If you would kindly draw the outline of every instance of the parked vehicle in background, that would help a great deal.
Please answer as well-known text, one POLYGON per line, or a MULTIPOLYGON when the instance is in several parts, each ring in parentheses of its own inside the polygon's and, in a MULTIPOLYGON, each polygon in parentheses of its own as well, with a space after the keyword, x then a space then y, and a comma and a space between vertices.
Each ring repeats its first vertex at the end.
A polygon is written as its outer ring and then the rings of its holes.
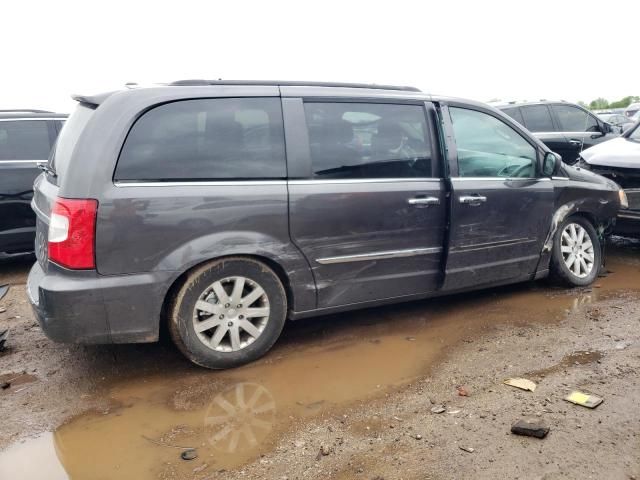
POLYGON ((640 112, 640 103, 631 103, 624 111, 624 115, 628 117, 633 117, 636 113, 640 112))
POLYGON ((0 110, 0 258, 31 252, 34 248, 35 228, 35 215, 30 205, 33 192, 33 182, 40 172, 37 162, 46 163, 51 149, 66 117, 65 115, 39 110, 0 110))
POLYGON ((619 129, 600 119, 586 109, 576 104, 565 102, 557 102, 541 101, 503 104, 494 105, 523 125, 553 151, 560 154, 565 163, 572 164, 576 162, 581 151, 605 141, 612 139, 620 134, 619 129))
POLYGON ((625 189, 629 204, 628 209, 621 211, 618 216, 615 233, 640 235, 640 124, 636 123, 634 127, 630 128, 620 137, 598 145, 582 152, 578 165, 582 168, 592 171, 613 180, 625 189))
POLYGON ((608 123, 621 129, 621 133, 633 124, 635 122, 630 118, 622 114, 607 113, 609 114, 597 114, 598 118, 608 123))
POLYGON ((281 82, 186 81, 164 86, 74 97, 79 103, 62 132, 47 170, 37 180, 33 206, 38 216, 36 262, 30 273, 26 290, 44 333, 56 341, 90 343, 155 341, 164 320, 177 347, 193 362, 213 369, 237 366, 262 356, 277 340, 286 320, 552 276, 568 285, 587 285, 597 278, 602 262, 602 241, 625 196, 613 181, 566 165, 523 127, 499 111, 481 103, 428 95, 407 87, 281 82))

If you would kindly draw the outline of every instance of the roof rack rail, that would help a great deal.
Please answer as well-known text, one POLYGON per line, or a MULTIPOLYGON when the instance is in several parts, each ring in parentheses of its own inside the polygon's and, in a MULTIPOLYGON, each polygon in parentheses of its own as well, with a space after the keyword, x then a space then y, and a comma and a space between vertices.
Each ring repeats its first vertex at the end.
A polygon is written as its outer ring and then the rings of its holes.
POLYGON ((45 110, 33 109, 2 109, 4 110, 0 110, 0 113, 55 113, 50 111, 45 110))
POLYGON ((421 92, 421 90, 415 87, 372 84, 352 83, 306 81, 276 81, 270 80, 266 81, 252 80, 210 80, 192 79, 190 80, 180 80, 169 83, 172 86, 206 86, 217 85, 276 86, 297 86, 320 87, 336 87, 353 88, 372 89, 395 90, 404 91, 421 92))

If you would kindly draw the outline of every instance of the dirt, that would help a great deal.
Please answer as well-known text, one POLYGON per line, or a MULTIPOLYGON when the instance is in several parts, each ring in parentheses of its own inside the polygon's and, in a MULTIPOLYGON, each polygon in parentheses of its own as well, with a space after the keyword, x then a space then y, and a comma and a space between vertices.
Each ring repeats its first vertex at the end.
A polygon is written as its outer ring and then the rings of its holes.
POLYGON ((0 266, 0 282, 13 284, 0 306, 0 329, 10 328, 9 350, 0 354, 0 380, 11 384, 0 392, 0 478, 120 478, 150 479, 267 478, 410 479, 485 478, 640 478, 640 410, 636 407, 640 389, 640 243, 618 239, 606 254, 609 273, 589 288, 566 290, 538 282, 291 323, 274 349, 264 359, 239 369, 213 373, 188 364, 167 341, 146 345, 94 346, 59 345, 46 340, 29 310, 23 287, 30 261, 14 261, 0 266), (551 427, 545 440, 511 435, 510 426, 519 419, 532 419, 551 427), (574 388, 604 397, 604 403, 592 410, 565 402, 564 397, 574 388), (501 384, 508 377, 525 377, 538 383, 534 393, 501 384), (183 450, 195 448, 195 459, 181 460, 183 450), (444 413, 431 413, 442 404, 444 413))

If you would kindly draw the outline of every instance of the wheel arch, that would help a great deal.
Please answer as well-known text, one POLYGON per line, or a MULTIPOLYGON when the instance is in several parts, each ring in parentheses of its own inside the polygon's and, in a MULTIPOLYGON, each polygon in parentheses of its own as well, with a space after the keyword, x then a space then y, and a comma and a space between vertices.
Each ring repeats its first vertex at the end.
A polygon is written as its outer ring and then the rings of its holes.
POLYGON ((172 301, 177 293, 191 273, 205 265, 213 262, 223 260, 227 258, 243 258, 257 261, 264 264, 272 270, 277 275, 285 290, 288 310, 291 311, 295 303, 295 294, 290 279, 283 266, 273 259, 266 256, 255 254, 229 254, 204 260, 191 266, 175 278, 167 290, 163 300, 161 312, 161 331, 166 329, 168 317, 168 310, 172 301))

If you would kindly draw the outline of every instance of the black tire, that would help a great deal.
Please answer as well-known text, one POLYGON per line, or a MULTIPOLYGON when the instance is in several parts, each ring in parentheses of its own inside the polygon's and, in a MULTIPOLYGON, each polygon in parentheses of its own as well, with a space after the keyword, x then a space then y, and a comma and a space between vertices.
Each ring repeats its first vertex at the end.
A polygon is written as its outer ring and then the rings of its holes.
POLYGON ((580 216, 573 216, 564 220, 558 228, 554 238, 550 266, 550 278, 557 283, 572 287, 577 287, 590 285, 598 276, 600 272, 602 264, 602 252, 600 239, 592 223, 585 218, 580 216), (585 276, 581 277, 577 275, 567 266, 561 250, 562 234, 570 224, 577 224, 583 228, 591 241, 593 248, 593 256, 594 258, 592 270, 585 276))
MULTIPOLYGON (((285 290, 278 276, 266 265, 255 260, 241 257, 230 257, 208 263, 196 269, 189 274, 169 305, 167 314, 168 328, 174 343, 183 354, 195 364, 212 369, 222 369, 236 367, 255 360, 264 355, 273 345, 279 337, 285 323, 287 310, 287 300, 285 290), (196 303, 214 283, 230 277, 243 277, 258 284, 266 295, 269 313, 262 331, 251 343, 236 351, 219 351, 206 345, 201 339, 203 334, 198 334, 195 329, 194 310, 196 303)), ((205 319, 215 319, 216 313, 207 318, 205 313, 205 319)), ((215 307, 222 308, 221 303, 213 303, 215 307)), ((225 336, 230 344, 231 336, 225 336)), ((242 331, 244 335, 248 335, 247 331, 242 331)))

